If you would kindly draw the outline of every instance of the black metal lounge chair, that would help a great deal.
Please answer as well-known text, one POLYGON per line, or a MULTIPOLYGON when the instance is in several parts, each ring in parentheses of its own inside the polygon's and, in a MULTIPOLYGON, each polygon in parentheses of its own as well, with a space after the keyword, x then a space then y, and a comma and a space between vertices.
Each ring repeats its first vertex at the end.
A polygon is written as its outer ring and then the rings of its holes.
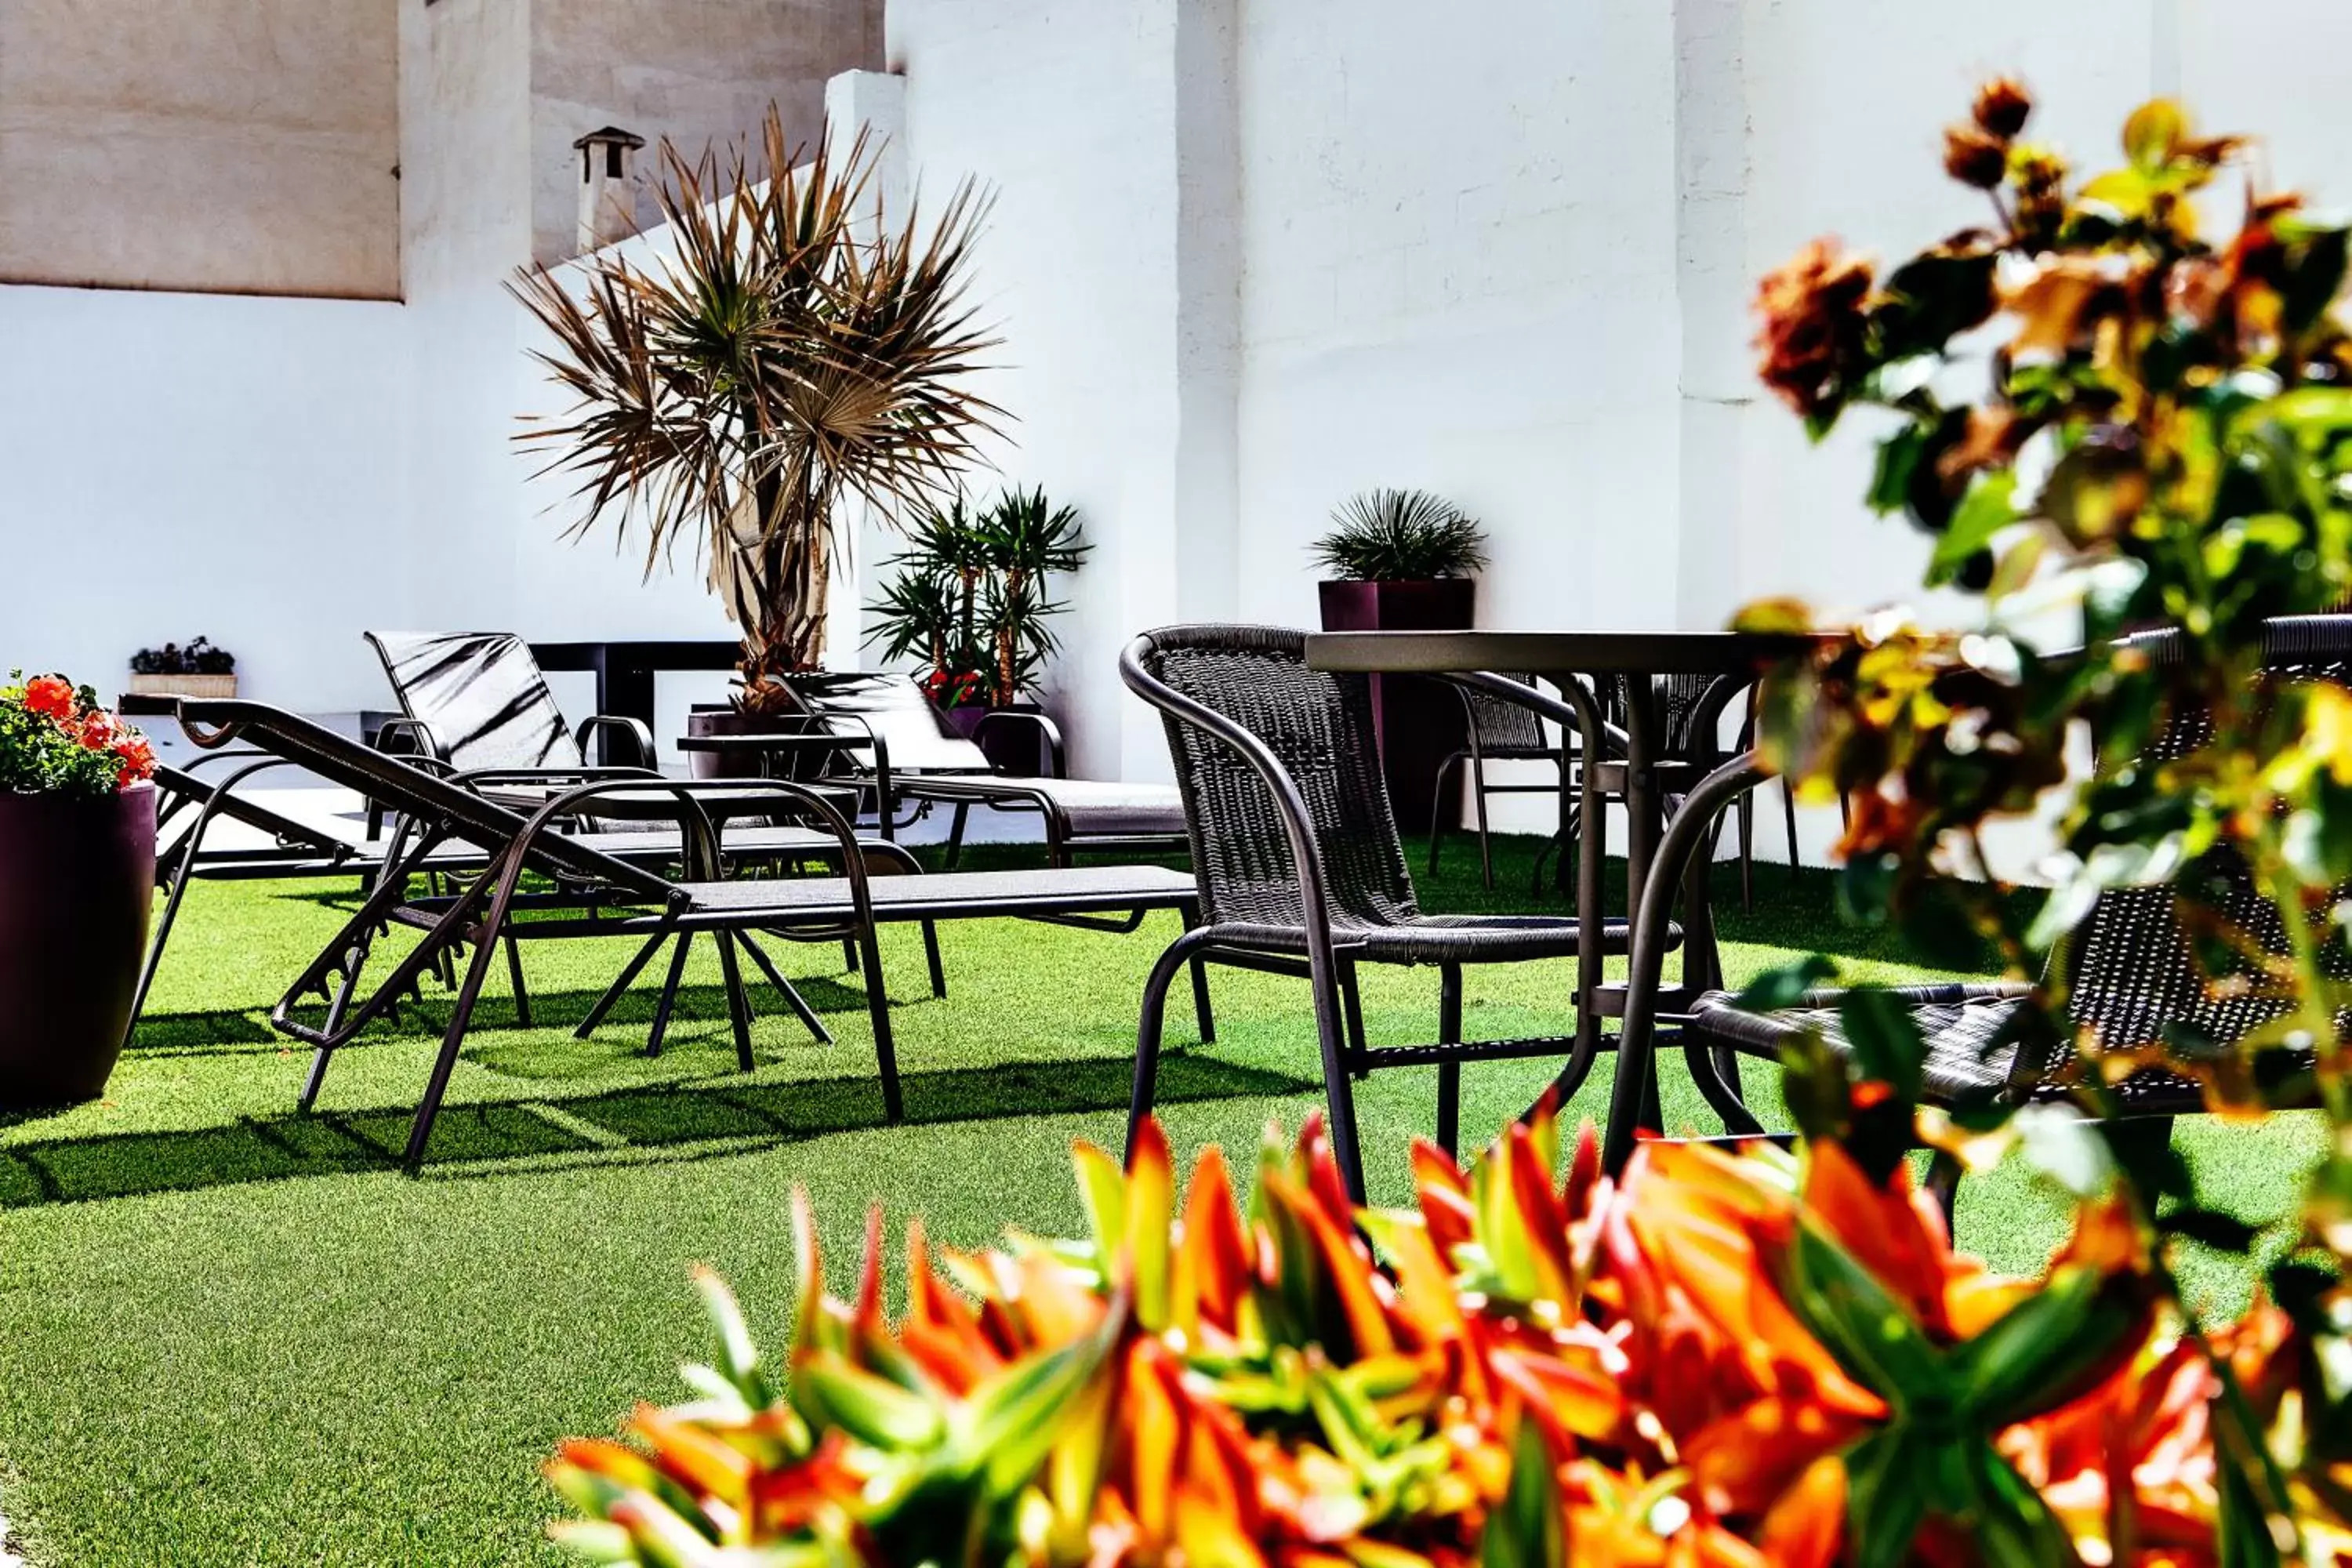
MULTIPOLYGON (((165 894, 136 986, 125 1046, 135 1035, 149 993, 182 910, 192 880, 357 876, 362 894, 399 851, 383 842, 380 828, 345 834, 320 822, 297 819, 241 792, 247 782, 294 764, 262 752, 235 747, 193 759, 187 768, 158 767, 155 780, 159 795, 157 883, 165 894), (215 847, 208 841, 213 828, 224 819, 269 836, 269 842, 215 847), (215 780, 200 776, 196 770, 216 763, 238 764, 215 780)), ((747 827, 729 822, 722 836, 726 864, 782 868, 796 863, 829 861, 836 848, 830 836, 803 826, 761 825, 747 827)), ((584 841, 606 853, 658 869, 680 863, 685 849, 680 834, 658 823, 637 822, 628 831, 583 835, 584 841)), ((483 868, 488 853, 464 842, 445 842, 412 868, 436 878, 483 868)), ((402 761, 477 788, 476 780, 516 777, 496 772, 462 775, 425 753, 410 752, 402 761)), ((510 944, 509 954, 519 1020, 528 1026, 530 1010, 517 951, 510 944)), ((945 982, 934 930, 923 931, 935 994, 944 995, 945 982)), ((586 782, 566 772, 525 772, 543 800, 550 778, 586 782)), ((370 820, 381 820, 381 800, 369 799, 370 820)), ((621 776, 644 776, 639 769, 617 770, 621 776)), ((580 770, 601 777, 606 769, 580 770)))
POLYGON ((885 835, 906 824, 893 820, 902 802, 922 810, 935 804, 953 806, 948 863, 956 863, 970 811, 975 806, 1041 816, 1050 861, 1063 866, 1078 851, 1178 849, 1185 842, 1184 807, 1174 787, 1066 778, 1062 737, 1048 716, 1022 710, 1001 710, 985 715, 973 739, 955 732, 913 678, 899 672, 801 674, 784 679, 809 719, 837 733, 855 733, 871 737, 871 759, 850 757, 856 781, 872 789, 885 835), (1025 729, 1035 742, 1048 772, 1036 776, 999 773, 977 742, 977 737, 997 728, 1025 729))
MULTIPOLYGON (((2231 1042, 2275 1013, 2269 1002, 2210 993, 2178 915, 2170 888, 2108 889, 2053 959, 2065 966, 2068 1022, 2086 1050, 2105 1036, 2144 1041, 2166 1024, 2186 1025, 2213 1041, 2231 1042)), ((1604 1160, 1613 1171, 1630 1155, 1644 1118, 1638 1094, 1652 1077, 1660 1024, 1676 1026, 1695 1080, 1732 1136, 1758 1136, 1763 1130, 1739 1094, 1738 1057, 1777 1058, 1790 1041, 1811 1033, 1835 1052, 1848 1053, 1836 990, 1815 991, 1787 1009, 1750 1012, 1720 989, 1698 996, 1683 1017, 1661 1017, 1654 1004, 1663 950, 1642 940, 1668 919, 1677 876, 1654 874, 1636 917, 1633 971, 1604 1160)), ((2026 988, 2005 984, 1946 984, 1900 989, 1927 1045, 1922 1099, 1943 1108, 2055 1098, 2066 1092, 2067 1057, 2020 1046, 2008 1027, 2026 988)), ((2283 617, 2265 627, 2269 679, 2352 680, 2352 616, 2283 617)), ((1751 753, 1727 763, 1696 787, 1657 851, 1662 873, 1688 864, 1720 811, 1767 778, 1751 753)), ((2168 1141, 2173 1118, 2205 1109, 2200 1089, 2187 1078, 2146 1068, 2109 1087, 2125 1115, 2143 1123, 2141 1137, 2168 1141)), ((2233 858, 2217 856, 2211 867, 2221 914, 2281 952, 2285 939, 2275 912, 2233 858)), ((2194 714, 2175 717, 2151 755, 2179 755, 2198 742, 2204 721, 2194 714)), ((1930 1175, 1948 1210, 1958 1170, 1940 1162, 1930 1175)), ((2158 633, 2144 642, 2164 658, 2165 637, 2158 633)))
POLYGON ((1381 772, 1367 679, 1309 670, 1301 631, 1250 626, 1198 626, 1164 628, 1140 636, 1122 654, 1121 674, 1130 689, 1163 711, 1183 799, 1203 923, 1165 951, 1146 984, 1129 1132, 1152 1105, 1165 995, 1180 966, 1203 960, 1310 979, 1335 1155, 1353 1194, 1364 1194, 1350 1080, 1379 1068, 1434 1064, 1438 1070, 1437 1139, 1450 1149, 1458 1135, 1459 1066, 1468 1060, 1562 1057, 1570 1091, 1590 1069, 1599 1034, 1475 1042, 1461 1040, 1462 969, 1471 964, 1577 957, 1580 996, 1604 953, 1625 951, 1625 922, 1601 920, 1596 895, 1574 916, 1435 916, 1420 911, 1381 772), (1433 964, 1440 970, 1438 1041, 1430 1045, 1371 1047, 1365 1039, 1356 973, 1361 963, 1433 964))
POLYGON ((407 719, 387 725, 382 740, 406 739, 425 753, 463 771, 556 769, 576 774, 589 763, 585 747, 592 734, 604 738, 606 757, 621 752, 614 764, 656 771, 657 758, 650 731, 637 719, 615 715, 591 715, 571 732, 527 643, 512 633, 369 632, 362 634, 378 655, 407 719))
POLYGON ((783 983, 749 934, 757 931, 811 942, 854 941, 860 950, 887 1117, 903 1116, 887 994, 875 937, 877 922, 1009 916, 1102 923, 1109 930, 1133 930, 1146 910, 1174 909, 1191 919, 1196 901, 1192 878, 1158 867, 1106 867, 873 878, 870 870, 912 864, 896 847, 864 844, 824 795, 785 781, 593 780, 560 794, 526 817, 469 789, 278 710, 245 700, 153 700, 138 710, 175 714, 191 742, 208 750, 242 742, 383 803, 403 817, 391 864, 358 909, 271 1011, 272 1026, 315 1047, 314 1061, 299 1104, 312 1107, 333 1052, 397 1005, 444 954, 469 944, 473 951, 407 1142, 405 1167, 417 1171, 496 949, 503 938, 643 935, 640 959, 670 936, 709 931, 719 947, 740 1065, 753 1066, 737 948, 740 943, 777 985, 783 983), (835 841, 844 875, 832 878, 718 881, 718 838, 698 800, 748 790, 767 797, 778 814, 800 816, 835 841), (688 879, 673 880, 561 830, 562 822, 602 807, 642 814, 667 801, 690 843, 688 879), (409 895, 410 872, 451 840, 488 852, 486 866, 452 895, 418 900, 409 895), (423 933, 363 997, 357 986, 377 931, 394 921, 423 933), (572 890, 550 920, 519 920, 532 902, 522 883, 533 872, 572 890), (316 1021, 297 1015, 314 994, 325 1009, 316 1021))

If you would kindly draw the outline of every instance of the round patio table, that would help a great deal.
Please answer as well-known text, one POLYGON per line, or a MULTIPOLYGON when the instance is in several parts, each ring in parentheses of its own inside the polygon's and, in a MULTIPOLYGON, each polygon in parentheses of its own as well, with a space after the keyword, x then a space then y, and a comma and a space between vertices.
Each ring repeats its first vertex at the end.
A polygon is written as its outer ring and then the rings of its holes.
MULTIPOLYGON (((1622 796, 1627 810, 1627 909, 1638 910, 1661 832, 1668 782, 1692 783, 1712 767, 1716 724, 1730 701, 1768 665, 1810 645, 1805 635, 1728 632, 1491 631, 1372 631, 1311 633, 1306 644, 1309 668, 1336 672, 1476 676, 1507 671, 1534 674, 1554 684, 1582 720, 1584 756, 1577 900, 1580 930, 1575 1057, 1561 1076, 1564 1091, 1576 1089, 1602 1045, 1601 1018, 1623 1016, 1626 987, 1601 980, 1601 867, 1606 852, 1605 798, 1612 788, 1622 796), (1694 754, 1668 760, 1658 678, 1672 675, 1711 677, 1688 726, 1694 754), (1604 724, 1598 703, 1578 677, 1620 678, 1626 699, 1622 731, 1604 724), (1622 750, 1622 761, 1609 761, 1604 737, 1622 750)), ((1658 1011, 1675 1013, 1721 978, 1708 908, 1706 859, 1694 862, 1685 891, 1684 960, 1680 984, 1659 989, 1658 1011)), ((1659 1122, 1654 1071, 1643 1094, 1642 1127, 1656 1131, 1659 1122)))

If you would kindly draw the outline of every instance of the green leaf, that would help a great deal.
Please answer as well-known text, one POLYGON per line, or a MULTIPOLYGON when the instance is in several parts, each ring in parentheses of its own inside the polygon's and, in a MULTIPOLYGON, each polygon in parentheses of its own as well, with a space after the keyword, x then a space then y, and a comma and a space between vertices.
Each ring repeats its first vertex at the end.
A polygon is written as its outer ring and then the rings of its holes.
POLYGON ((969 1456, 984 1463, 986 1486, 992 1496, 1008 1497, 1028 1482, 1041 1468, 1087 1389, 1103 1365, 1123 1312, 1107 1314, 1106 1330, 1050 1353, 1016 1363, 973 1389, 967 1402, 969 1456))
POLYGON ((1981 1560, 1992 1568, 2073 1568, 2081 1562, 2069 1533, 2036 1490, 1988 1443, 1978 1441, 1967 1444, 1962 1459, 1972 1497, 1969 1525, 1981 1560))
POLYGON ((1904 508, 1916 469, 1934 441, 1934 426, 1907 425, 1878 446, 1867 500, 1875 512, 1885 515, 1904 508))
POLYGON ((1951 1354, 1951 1365, 1973 1421, 1986 1431, 2021 1420, 2074 1396, 2080 1375, 2111 1356, 2123 1338, 2142 1326, 2139 1317, 2097 1268, 2077 1264, 2060 1268, 2040 1291, 2024 1299, 1951 1354))
POLYGON ((1096 1244, 1098 1266, 1108 1279, 1117 1263, 1124 1239, 1127 1177, 1108 1152, 1089 1142, 1080 1142, 1073 1144, 1073 1162, 1078 1179, 1081 1198, 1096 1244))
POLYGON ((1957 509, 1949 526, 1940 537, 1930 563, 1927 580, 1932 586, 1947 583, 1969 557, 1988 547, 1994 535, 2018 520, 2013 501, 2016 483, 2015 471, 2007 468, 1976 473, 1957 509))
POLYGON ((1758 974, 1738 995, 1737 1005, 1750 1012, 1769 1012, 1798 1006, 1806 993, 1835 978, 1835 966, 1825 955, 1815 953, 1758 974))
POLYGON ((945 1423, 933 1402, 866 1373, 831 1352, 819 1352, 803 1360, 793 1369, 793 1386, 795 1398, 814 1426, 837 1426, 859 1440, 884 1450, 905 1451, 930 1448, 945 1436, 945 1423))
POLYGON ((1810 1330, 1852 1373, 1903 1413, 1946 1423, 1958 1407, 1958 1386, 1943 1354, 1929 1342, 1906 1308, 1866 1269, 1810 1222, 1801 1222, 1784 1262, 1787 1302, 1810 1330))
POLYGON ((1843 1460, 1847 1473, 1847 1533, 1853 1545, 1855 1568, 1900 1568, 1910 1560, 1910 1548, 1927 1514, 1928 1490, 1919 1483, 1920 1474, 1933 1460, 1925 1445, 1902 1427, 1882 1429, 1847 1452, 1843 1460))
POLYGON ((1505 1498, 1489 1515, 1480 1539, 1481 1568, 1565 1568, 1568 1561, 1564 1514, 1550 1452, 1538 1422, 1523 1413, 1515 1436, 1512 1467, 1505 1498))
POLYGON ((1922 1090, 1926 1044, 1912 1009, 1899 998, 1874 987, 1860 986, 1847 991, 1839 1005, 1841 1026, 1865 1076, 1891 1085, 1905 1101, 1916 1101, 1922 1090))
POLYGON ((764 1410, 775 1402, 775 1390, 760 1363, 760 1354, 730 1288, 713 1270, 698 1268, 693 1280, 702 1297, 717 1339, 717 1369, 752 1410, 764 1410))

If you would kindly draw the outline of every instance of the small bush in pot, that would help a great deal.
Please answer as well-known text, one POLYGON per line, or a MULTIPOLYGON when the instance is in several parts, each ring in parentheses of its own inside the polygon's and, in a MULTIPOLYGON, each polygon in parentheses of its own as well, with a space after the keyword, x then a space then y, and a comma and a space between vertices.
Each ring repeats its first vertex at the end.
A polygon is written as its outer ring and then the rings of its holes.
POLYGON ((167 641, 161 648, 142 648, 130 658, 131 690, 143 694, 216 697, 236 695, 236 656, 199 635, 184 646, 167 641))
POLYGON ((0 1109, 35 1107, 89 1098, 101 1090, 124 1038, 152 903, 154 851, 153 757, 145 737, 99 706, 94 691, 51 674, 0 684, 0 1109))
POLYGON ((1486 535, 1480 525, 1455 504, 1427 490, 1382 489, 1352 496, 1331 514, 1334 527, 1309 545, 1312 558, 1333 580, 1355 582, 1416 582, 1474 577, 1486 563, 1486 535))
POLYGON ((1004 491, 982 510, 960 494, 909 528, 910 547, 887 563, 898 570, 868 608, 874 622, 865 639, 889 659, 919 658, 929 664, 925 687, 942 707, 1010 708, 1034 692, 1059 640, 1050 622, 1068 606, 1045 594, 1047 578, 1077 571, 1092 546, 1082 542, 1076 509, 1055 505, 1038 489, 1004 491))

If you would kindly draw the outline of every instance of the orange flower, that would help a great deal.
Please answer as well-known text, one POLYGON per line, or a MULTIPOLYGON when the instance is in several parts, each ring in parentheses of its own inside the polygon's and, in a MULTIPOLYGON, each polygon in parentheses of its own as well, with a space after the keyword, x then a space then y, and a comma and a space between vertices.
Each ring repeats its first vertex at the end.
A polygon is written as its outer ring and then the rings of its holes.
POLYGON ((1759 284, 1754 306, 1763 323, 1754 343, 1764 353, 1759 376, 1785 402, 1808 419, 1833 416, 1864 358, 1864 305, 1874 282, 1868 262, 1842 253, 1833 240, 1820 238, 1759 284))
POLYGON ((22 701, 25 708, 37 714, 62 721, 72 716, 76 706, 73 688, 62 678, 51 674, 34 678, 25 687, 22 701))

